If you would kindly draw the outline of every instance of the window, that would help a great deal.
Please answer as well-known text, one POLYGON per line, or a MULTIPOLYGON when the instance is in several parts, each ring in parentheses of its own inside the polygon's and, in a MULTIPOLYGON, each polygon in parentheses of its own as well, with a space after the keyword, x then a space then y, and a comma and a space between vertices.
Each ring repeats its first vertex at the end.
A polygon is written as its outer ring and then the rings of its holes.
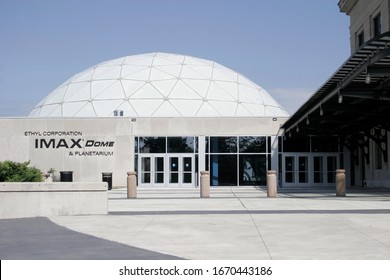
POLYGON ((375 160, 374 158, 375 165, 375 169, 379 170, 383 168, 383 159, 381 148, 379 144, 375 142, 373 142, 374 148, 374 154, 375 160))
POLYGON ((381 34, 381 17, 380 13, 375 17, 373 19, 373 31, 374 37, 375 37, 381 34))
POLYGON ((138 146, 140 154, 141 153, 166 153, 166 138, 164 137, 139 137, 139 142, 138 146))
POLYGON ((267 168, 271 167, 271 137, 259 136, 213 136, 205 138, 206 142, 206 156, 205 160, 206 170, 210 170, 211 186, 231 186, 262 185, 266 185, 267 168))
POLYGON ((195 146, 194 137, 169 137, 167 138, 168 142, 168 153, 194 153, 195 149, 194 144, 195 146))
POLYGON ((266 137, 239 137, 239 145, 240 145, 239 149, 240 153, 265 153, 266 151, 266 137))
POLYGON ((237 137, 210 137, 210 147, 211 153, 236 153, 237 151, 237 137))
POLYGON ((357 39, 357 47, 360 48, 364 43, 364 31, 363 31, 359 33, 357 39))

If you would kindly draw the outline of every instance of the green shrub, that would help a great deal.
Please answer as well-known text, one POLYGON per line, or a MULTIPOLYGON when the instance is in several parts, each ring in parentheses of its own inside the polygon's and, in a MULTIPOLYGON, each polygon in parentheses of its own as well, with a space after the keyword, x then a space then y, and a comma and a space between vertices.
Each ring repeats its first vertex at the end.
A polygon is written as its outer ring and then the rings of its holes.
POLYGON ((34 167, 29 167, 30 161, 25 162, 21 163, 10 161, 0 162, 0 182, 39 182, 43 181, 42 171, 34 167))

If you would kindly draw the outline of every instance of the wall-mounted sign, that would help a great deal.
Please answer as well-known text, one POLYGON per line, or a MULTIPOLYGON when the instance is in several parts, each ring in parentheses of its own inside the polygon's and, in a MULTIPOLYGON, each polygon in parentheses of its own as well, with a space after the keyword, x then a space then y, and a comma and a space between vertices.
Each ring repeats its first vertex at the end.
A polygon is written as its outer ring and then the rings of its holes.
POLYGON ((110 151, 114 147, 115 141, 105 140, 91 139, 96 137, 87 136, 89 137, 83 137, 83 132, 79 131, 25 131, 24 134, 25 136, 33 138, 33 147, 38 150, 46 150, 51 149, 55 150, 60 149, 69 149, 69 156, 113 156, 114 152, 110 151))

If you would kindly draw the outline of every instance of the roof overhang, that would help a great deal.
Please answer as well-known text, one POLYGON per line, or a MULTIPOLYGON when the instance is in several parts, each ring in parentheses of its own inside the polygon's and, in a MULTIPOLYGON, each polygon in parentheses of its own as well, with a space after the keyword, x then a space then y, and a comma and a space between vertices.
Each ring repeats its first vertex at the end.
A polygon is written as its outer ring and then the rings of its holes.
POLYGON ((347 137, 355 135, 370 134, 373 128, 385 129, 389 130, 390 116, 390 32, 381 35, 367 42, 355 53, 311 96, 283 126, 286 135, 293 135, 297 136, 310 135, 326 136, 334 135, 347 137))

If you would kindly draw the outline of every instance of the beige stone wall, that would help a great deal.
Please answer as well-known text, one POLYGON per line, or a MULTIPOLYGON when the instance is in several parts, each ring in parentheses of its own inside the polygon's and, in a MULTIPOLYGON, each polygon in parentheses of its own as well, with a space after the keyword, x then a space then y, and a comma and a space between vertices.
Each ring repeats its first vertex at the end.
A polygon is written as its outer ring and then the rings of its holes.
POLYGON ((8 160, 19 161, 31 160, 31 164, 46 172, 53 167, 57 172, 56 177, 59 178, 59 171, 73 171, 73 181, 78 182, 96 182, 102 180, 102 172, 113 172, 113 186, 126 186, 127 172, 134 170, 134 136, 214 136, 259 135, 270 136, 279 134, 280 127, 288 118, 147 118, 74 118, 42 119, 20 118, 5 118, 0 120, 0 161, 8 160), (112 147, 86 147, 86 143, 109 143, 113 142, 112 147), (76 136, 46 135, 58 132, 74 132, 83 134, 76 136), (101 155, 93 155, 94 152, 101 155))
POLYGON ((350 35, 351 53, 354 53, 357 49, 357 37, 360 32, 364 30, 364 37, 365 41, 372 39, 374 35, 373 23, 373 19, 379 12, 381 15, 381 27, 382 33, 389 31, 390 29, 389 22, 390 24, 389 11, 390 7, 389 4, 389 0, 359 0, 353 7, 349 12, 350 20, 350 35))
POLYGON ((0 219, 46 216, 88 215, 100 215, 108 213, 108 208, 107 187, 106 183, 0 183, 0 219))

